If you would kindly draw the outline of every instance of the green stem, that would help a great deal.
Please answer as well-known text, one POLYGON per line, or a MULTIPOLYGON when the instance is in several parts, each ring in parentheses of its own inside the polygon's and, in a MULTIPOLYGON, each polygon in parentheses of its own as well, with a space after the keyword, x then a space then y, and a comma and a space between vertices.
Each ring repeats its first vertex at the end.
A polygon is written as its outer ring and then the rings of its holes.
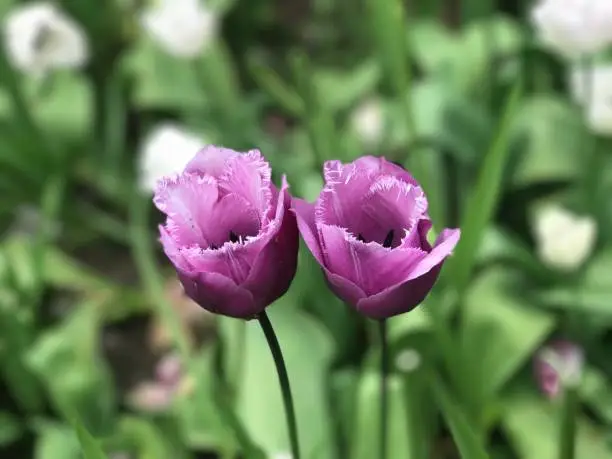
POLYGON ((388 382, 388 351, 387 328, 387 322, 385 318, 379 322, 379 328, 381 348, 380 369, 380 428, 379 459, 387 459, 387 454, 388 446, 387 442, 388 406, 388 382))
POLYGON ((258 319, 267 341, 274 360, 278 376, 285 408, 286 420, 289 433, 292 455, 292 459, 299 459, 300 456, 296 418, 289 380, 284 360, 280 346, 272 325, 265 311, 259 314, 258 319))
POLYGON ((561 422, 559 434, 559 459, 575 459, 576 441, 576 421, 579 402, 578 391, 574 388, 568 388, 565 390, 561 417, 561 422))

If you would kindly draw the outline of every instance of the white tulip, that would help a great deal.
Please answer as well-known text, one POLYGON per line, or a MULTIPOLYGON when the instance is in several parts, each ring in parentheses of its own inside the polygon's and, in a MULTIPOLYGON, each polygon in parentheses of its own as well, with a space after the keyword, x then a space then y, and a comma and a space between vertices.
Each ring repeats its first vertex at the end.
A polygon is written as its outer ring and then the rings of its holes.
POLYGON ((551 48, 566 56, 575 57, 581 54, 588 54, 600 51, 612 43, 612 2, 608 0, 541 0, 532 11, 532 19, 536 27, 541 40, 551 48))
POLYGON ((153 192, 159 179, 166 176, 182 172, 187 164, 205 144, 204 140, 192 134, 173 124, 162 124, 154 129, 145 139, 138 161, 139 183, 142 190, 148 193, 153 192))
POLYGON ((570 88, 573 99, 585 109, 585 114, 588 126, 595 133, 605 135, 612 135, 612 65, 598 65, 588 71, 584 69, 577 68, 572 71, 570 81, 570 88), (590 94, 586 94, 587 90, 590 94))
POLYGON ((168 53, 175 56, 185 58, 193 58, 198 56, 211 44, 217 33, 218 25, 218 18, 216 14, 202 5, 199 0, 158 0, 142 14, 141 20, 143 27, 154 40, 168 53))
POLYGON ((380 142, 383 134, 384 126, 384 114, 382 104, 378 99, 370 99, 362 103, 354 112, 351 119, 352 128, 366 146, 373 146, 380 142))
POLYGON ((86 62, 89 56, 88 46, 85 34, 80 26, 54 5, 48 2, 26 4, 15 8, 8 13, 4 21, 4 36, 7 56, 12 65, 24 72, 39 76, 50 70, 64 68, 75 68, 83 66, 86 62))
POLYGON ((293 457, 291 453, 287 452, 278 452, 280 453, 275 453, 270 456, 270 459, 292 459, 293 457))
POLYGON ((562 270, 569 271, 576 269, 589 257, 595 244, 597 229, 596 223, 592 218, 577 216, 563 208, 555 205, 551 205, 542 209, 536 214, 535 225, 535 234, 538 255, 543 262, 551 267, 562 270))

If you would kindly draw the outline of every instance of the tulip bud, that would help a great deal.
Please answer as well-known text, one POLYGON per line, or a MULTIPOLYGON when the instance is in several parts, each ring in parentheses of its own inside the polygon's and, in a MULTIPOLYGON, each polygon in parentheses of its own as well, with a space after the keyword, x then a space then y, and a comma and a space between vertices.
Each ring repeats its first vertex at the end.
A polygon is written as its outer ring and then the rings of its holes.
POLYGON ((406 170, 381 158, 366 156, 346 165, 338 161, 327 161, 324 168, 325 186, 315 204, 293 198, 293 211, 297 217, 300 231, 307 245, 321 266, 334 293, 366 316, 376 319, 382 319, 408 311, 420 304, 434 285, 444 261, 451 253, 460 238, 459 229, 446 229, 441 232, 433 247, 428 242, 427 235, 432 226, 427 211, 427 200, 419 184, 406 170))
POLYGON ((571 342, 565 341, 557 341, 542 349, 536 357, 535 366, 536 377, 540 388, 545 395, 550 398, 556 398, 563 388, 570 388, 574 389, 578 387, 582 379, 584 356, 581 348, 571 342))

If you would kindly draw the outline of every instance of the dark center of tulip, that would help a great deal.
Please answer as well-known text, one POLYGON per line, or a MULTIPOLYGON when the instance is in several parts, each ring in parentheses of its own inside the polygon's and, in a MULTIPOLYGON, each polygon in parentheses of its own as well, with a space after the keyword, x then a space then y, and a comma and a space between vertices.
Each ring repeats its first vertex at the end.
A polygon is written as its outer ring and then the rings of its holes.
POLYGON ((394 236, 394 230, 390 230, 386 236, 384 240, 382 245, 386 248, 390 248, 393 242, 394 236))
MULTIPOLYGON (((391 248, 394 240, 394 230, 390 230, 387 234, 384 240, 381 245, 386 248, 391 248)), ((361 233, 359 233, 356 239, 362 242, 367 242, 361 233)))

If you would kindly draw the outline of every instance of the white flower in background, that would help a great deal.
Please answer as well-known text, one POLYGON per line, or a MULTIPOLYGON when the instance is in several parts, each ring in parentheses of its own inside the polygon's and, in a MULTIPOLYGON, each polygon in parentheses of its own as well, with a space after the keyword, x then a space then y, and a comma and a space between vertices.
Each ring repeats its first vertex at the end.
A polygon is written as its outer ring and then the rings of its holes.
POLYGON ((370 99, 362 103, 354 112, 351 119, 351 124, 353 129, 366 146, 373 146, 380 142, 383 134, 384 126, 384 114, 382 104, 378 99, 370 99))
POLYGON ((597 230, 596 223, 592 218, 577 216, 563 208, 555 205, 551 205, 540 210, 536 215, 535 228, 535 233, 538 255, 544 263, 554 268, 569 271, 577 268, 589 257, 595 243, 597 230))
POLYGON ((86 63, 89 53, 86 37, 81 27, 53 4, 46 2, 28 4, 15 8, 9 12, 4 20, 4 35, 7 57, 14 66, 24 72, 39 75, 53 69, 80 67, 86 63))
POLYGON ((141 17, 142 25, 151 37, 168 53, 182 58, 194 58, 204 51, 212 42, 217 33, 218 25, 218 17, 214 12, 207 8, 198 0, 158 0, 145 11, 141 17))
POLYGON ((278 452, 280 453, 275 453, 270 456, 270 459, 292 459, 293 457, 291 453, 287 452, 278 452))
POLYGON ((570 88, 573 99, 585 109, 585 114, 589 128, 595 133, 605 135, 612 135, 612 65, 608 64, 598 65, 588 71, 583 68, 576 68, 572 70, 570 81, 570 88), (586 94, 588 90, 591 94, 586 94))
POLYGON ((396 368, 401 372, 405 373, 409 373, 414 371, 420 367, 421 361, 421 357, 419 352, 413 349, 404 349, 396 355, 395 364, 396 368))
POLYGON ((202 139, 173 124, 162 124, 154 129, 145 140, 138 161, 139 183, 142 190, 148 193, 153 192, 159 179, 165 176, 181 172, 187 164, 206 143, 202 139))
POLYGON ((575 57, 581 54, 599 52, 612 43, 612 2, 608 0, 540 0, 532 12, 532 18, 541 40, 549 47, 564 55, 575 57))

